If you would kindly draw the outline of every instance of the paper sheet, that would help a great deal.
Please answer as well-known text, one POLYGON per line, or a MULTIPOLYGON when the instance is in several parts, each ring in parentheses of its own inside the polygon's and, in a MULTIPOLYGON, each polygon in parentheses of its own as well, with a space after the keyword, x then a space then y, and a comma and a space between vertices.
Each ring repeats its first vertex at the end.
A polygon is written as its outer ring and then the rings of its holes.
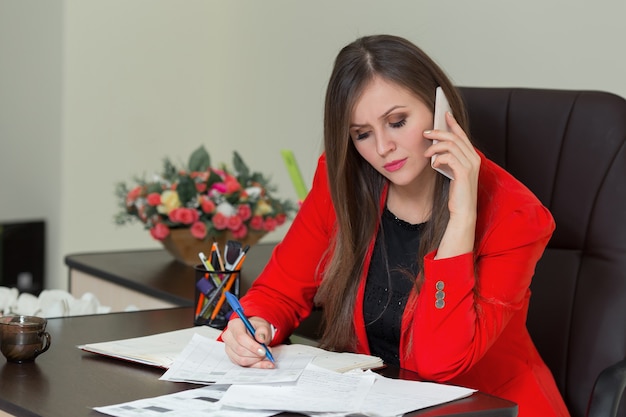
MULTIPOLYGON (((171 366, 175 359, 190 342, 194 333, 216 340, 222 331, 206 326, 193 326, 195 327, 141 337, 79 345, 78 348, 90 352, 131 361, 167 369, 171 366)), ((356 368, 363 369, 377 368, 384 365, 380 358, 368 355, 345 352, 341 353, 328 351, 308 345, 297 344, 274 346, 272 350, 275 355, 283 354, 290 355, 314 356, 314 364, 338 372, 345 372, 356 368)))
POLYGON ((167 369, 178 355, 191 340, 194 334, 199 334, 207 338, 216 339, 220 335, 221 331, 207 326, 197 326, 189 328, 141 337, 80 345, 77 347, 83 350, 94 353, 167 369))
POLYGON ((94 407, 95 411, 115 417, 162 417, 166 415, 170 417, 267 417, 275 415, 276 411, 259 411, 224 408, 218 405, 217 400, 223 396, 224 391, 228 386, 213 385, 197 389, 188 390, 162 396, 128 402, 109 406, 94 407))
POLYGON ((346 352, 332 352, 308 345, 296 344, 290 345, 282 345, 274 347, 273 350, 277 355, 286 350, 291 355, 299 354, 304 355, 314 355, 313 364, 320 367, 337 372, 346 372, 355 369, 374 369, 384 366, 382 359, 369 355, 346 352))
POLYGON ((338 417, 354 413, 365 416, 390 417, 400 416, 409 412, 448 402, 471 395, 475 390, 456 386, 386 378, 371 372, 354 372, 341 374, 330 372, 310 364, 302 374, 296 384, 276 386, 266 385, 230 386, 218 404, 245 409, 263 409, 299 412, 318 417, 334 417, 338 417))
POLYGON ((308 363, 314 358, 310 355, 290 355, 284 352, 273 353, 277 363, 276 369, 258 369, 241 367, 233 363, 226 354, 223 343, 195 334, 193 338, 160 379, 178 382, 233 384, 291 382, 296 381, 308 363))
POLYGON ((462 387, 424 382, 393 379, 376 375, 376 381, 367 396, 360 410, 368 415, 383 416, 389 416, 402 415, 409 412, 448 402, 471 395, 475 390, 462 387))
POLYGON ((336 373, 311 365, 303 371, 296 384, 270 385, 234 385, 229 388, 219 403, 226 406, 248 409, 262 409, 299 412, 303 411, 322 412, 359 410, 375 379, 374 374, 362 375, 364 374, 336 373))
POLYGON ((444 403, 470 395, 474 390, 455 386, 413 381, 389 379, 368 371, 339 374, 308 364, 297 383, 257 385, 214 385, 167 395, 103 407, 93 408, 102 413, 117 417, 153 417, 166 415, 170 417, 262 417, 275 415, 283 411, 295 411, 314 417, 346 417, 355 415, 377 417, 396 417, 412 411, 444 403), (272 410, 263 410, 268 407, 272 410))

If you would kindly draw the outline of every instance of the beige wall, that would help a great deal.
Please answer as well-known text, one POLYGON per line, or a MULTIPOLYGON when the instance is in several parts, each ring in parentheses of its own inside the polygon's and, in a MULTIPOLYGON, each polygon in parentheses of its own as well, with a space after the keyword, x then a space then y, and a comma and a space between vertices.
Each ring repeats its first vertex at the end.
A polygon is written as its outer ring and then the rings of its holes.
POLYGON ((63 144, 61 132, 62 114, 62 74, 63 56, 62 21, 63 9, 60 1, 0 0, 0 222, 45 219, 47 223, 47 262, 50 281, 57 286, 61 285, 62 273, 58 261, 62 256, 60 220, 61 216, 62 184, 61 165, 63 144))
MULTIPOLYGON (((282 196, 296 198, 278 152, 285 147, 294 150, 306 180, 310 182, 321 146, 323 96, 332 61, 339 48, 359 35, 387 32, 408 37, 429 52, 459 85, 518 86, 607 90, 626 97, 626 55, 621 52, 626 34, 626 3, 621 0, 571 1, 528 0, 524 2, 495 0, 453 1, 381 0, 229 0, 48 0, 0 0, 0 135, 0 220, 33 216, 46 217, 50 225, 48 287, 66 288, 66 273, 62 258, 70 253, 159 247, 139 225, 116 228, 111 219, 117 209, 113 193, 115 182, 159 169, 164 155, 184 162, 192 150, 204 143, 215 161, 230 162, 232 150, 238 150, 252 168, 273 175, 282 196), (40 149, 34 158, 28 150, 30 145, 40 149), (9 66, 4 65, 6 55, 12 58, 9 66)), ((276 241, 285 233, 285 228, 265 238, 276 241)))

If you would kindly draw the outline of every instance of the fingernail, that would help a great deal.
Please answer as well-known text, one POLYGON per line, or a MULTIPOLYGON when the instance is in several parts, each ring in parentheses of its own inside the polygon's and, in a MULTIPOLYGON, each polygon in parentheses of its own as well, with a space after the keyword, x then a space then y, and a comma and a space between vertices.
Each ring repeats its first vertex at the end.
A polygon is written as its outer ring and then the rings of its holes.
POLYGON ((261 342, 265 342, 266 338, 266 335, 264 333, 258 334, 257 332, 257 340, 261 342))
POLYGON ((265 356, 265 350, 261 348, 260 347, 257 351, 257 353, 261 356, 265 356))
POLYGON ((433 132, 431 131, 433 130, 425 130, 423 133, 427 135, 433 132))

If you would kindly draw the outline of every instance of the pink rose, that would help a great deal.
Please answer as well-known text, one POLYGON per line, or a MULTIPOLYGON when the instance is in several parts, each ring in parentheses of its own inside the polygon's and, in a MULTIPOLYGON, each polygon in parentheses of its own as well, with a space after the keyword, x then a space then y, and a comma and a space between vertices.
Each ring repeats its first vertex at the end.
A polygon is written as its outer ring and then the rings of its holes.
POLYGON ((222 230, 226 229, 228 222, 228 221, 227 217, 223 214, 218 212, 214 215, 212 219, 214 226, 217 230, 222 230))
POLYGON ((275 218, 278 226, 280 226, 284 224, 286 220, 287 217, 285 213, 278 213, 275 218))
POLYGON ((240 228, 236 230, 232 231, 233 237, 236 239, 244 239, 248 232, 248 228, 244 225, 246 224, 242 224, 240 228))
POLYGON ((189 173, 190 178, 194 179, 198 178, 203 181, 205 181, 208 179, 208 175, 209 175, 207 171, 193 171, 189 173))
POLYGON ((251 228, 255 230, 263 230, 263 220, 262 216, 258 215, 254 215, 256 216, 253 216, 249 223, 251 228))
POLYGON ((237 215, 233 215, 235 216, 230 216, 228 219, 227 227, 232 231, 234 231, 238 229, 242 226, 243 222, 241 218, 237 215))
POLYGON ((147 201, 148 205, 153 206, 157 206, 161 204, 161 195, 158 193, 149 193, 147 197, 147 201))
POLYGON ((163 240, 169 235, 170 231, 168 227, 165 224, 161 223, 157 223, 155 226, 150 229, 150 233, 154 239, 159 240, 163 240))
POLYGON ((141 186, 138 186, 129 191, 126 197, 126 204, 129 205, 133 204, 136 199, 141 195, 142 191, 143 191, 141 186))
POLYGON ((224 182, 226 186, 227 192, 228 193, 232 193, 240 189, 241 187, 240 183, 239 183, 235 177, 229 175, 229 176, 226 177, 224 182))
POLYGON ((187 225, 193 224, 199 220, 199 213, 195 209, 187 208, 177 208, 169 212, 170 220, 187 225))
POLYGON ((201 201, 201 207, 203 212, 207 213, 211 213, 215 210, 216 206, 214 202, 211 200, 207 198, 202 198, 201 201))
POLYGON ((169 213, 169 217, 172 222, 180 222, 180 208, 173 208, 169 213))
POLYGON ((211 188, 211 190, 214 190, 221 194, 225 194, 227 191, 227 187, 225 183, 221 182, 222 183, 214 183, 211 188))
POLYGON ((190 231, 193 236, 198 239, 204 239, 206 235, 207 231, 206 226, 204 222, 197 221, 191 226, 190 231))
POLYGON ((275 230, 277 226, 277 222, 274 218, 268 217, 264 220, 263 229, 269 232, 275 230))
POLYGON ((242 204, 238 206, 237 211, 238 216, 244 221, 246 221, 250 219, 252 215, 252 211, 250 206, 247 204, 242 204))

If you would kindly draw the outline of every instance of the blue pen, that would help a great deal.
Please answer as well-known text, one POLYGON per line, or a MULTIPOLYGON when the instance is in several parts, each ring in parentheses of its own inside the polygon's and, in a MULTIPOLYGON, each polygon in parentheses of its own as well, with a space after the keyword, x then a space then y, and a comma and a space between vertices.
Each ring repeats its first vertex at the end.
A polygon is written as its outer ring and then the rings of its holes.
MULTIPOLYGON (((242 307, 238 299, 235 295, 228 291, 226 291, 225 294, 227 300, 231 307, 237 314, 253 337, 255 336, 255 330, 252 325, 248 319, 245 315, 242 307)), ((273 363, 275 363, 275 359, 267 346, 263 343, 261 343, 266 353, 266 357, 273 363)))

